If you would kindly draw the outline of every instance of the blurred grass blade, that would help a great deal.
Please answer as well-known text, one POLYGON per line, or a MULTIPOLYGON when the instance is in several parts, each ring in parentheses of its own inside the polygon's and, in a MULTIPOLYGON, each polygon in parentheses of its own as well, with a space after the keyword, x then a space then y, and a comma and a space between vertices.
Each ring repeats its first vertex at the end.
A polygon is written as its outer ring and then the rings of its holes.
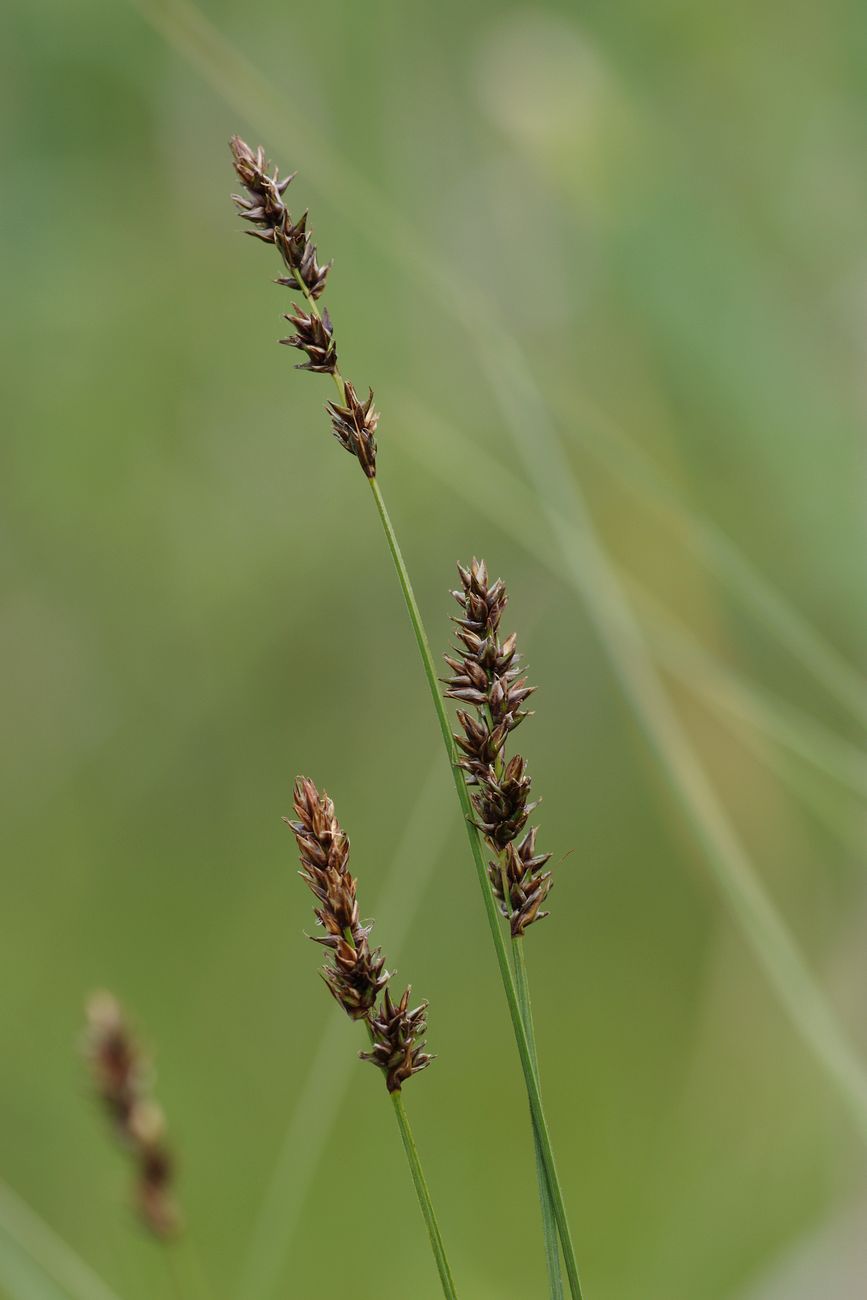
POLYGON ((639 583, 624 574, 623 580, 662 653, 667 667, 683 682, 715 702, 718 707, 745 721, 829 776, 858 797, 867 799, 867 757, 858 749, 803 712, 764 689, 750 684, 720 663, 657 598, 639 583))
POLYGON ((25 1252, 0 1229, 0 1295, 9 1300, 68 1300, 68 1293, 57 1286, 25 1252))
POLYGON ((0 1277, 15 1276, 17 1289, 9 1292, 23 1300, 52 1300, 59 1295, 65 1295, 71 1300, 120 1300, 117 1295, 72 1248, 49 1227, 24 1200, 5 1183, 0 1182, 0 1253, 3 1257, 0 1277), (24 1259, 16 1259, 10 1250, 3 1251, 3 1235, 23 1252, 24 1259), (27 1258, 34 1267, 27 1268, 27 1258))
MULTIPOLYGON (((347 1046, 345 1018, 335 1015, 328 1020, 291 1113, 269 1184, 257 1213, 238 1286, 239 1300, 272 1300, 280 1291, 293 1242, 310 1188, 322 1162, 331 1135, 350 1088, 357 1061, 353 1050, 347 1046)), ((449 791, 445 780, 439 747, 406 818, 402 834, 381 887, 380 900, 374 910, 383 928, 388 930, 392 951, 397 951, 405 941, 418 915, 424 895, 452 828, 449 791)))
MULTIPOLYGON (((714 691, 705 689, 705 683, 697 678, 691 684, 703 702, 737 738, 738 742, 790 790, 791 794, 855 859, 860 868, 867 867, 865 856, 864 809, 853 802, 850 795, 840 789, 839 784, 814 764, 801 757, 791 748, 783 749, 756 726, 755 718, 727 708, 714 691)), ((680 680, 679 666, 668 653, 663 638, 653 638, 651 629, 651 650, 662 667, 680 680)))
MULTIPOLYGON (((867 1141, 867 1072, 757 875, 668 700, 606 554, 601 549, 568 466, 553 455, 543 465, 544 478, 560 476, 560 486, 544 492, 552 504, 542 502, 552 533, 547 541, 534 524, 531 502, 520 480, 476 452, 486 467, 486 475, 454 474, 454 444, 460 445, 464 467, 472 444, 451 435, 436 421, 437 436, 425 439, 414 435, 425 421, 415 402, 407 426, 416 432, 402 444, 453 490, 465 491, 477 512, 485 512, 494 524, 521 543, 579 594, 610 656, 611 663, 702 849, 703 857, 738 928, 776 992, 793 1025, 844 1098, 861 1136, 867 1141), (490 489, 490 494, 479 491, 480 481, 490 489)), ((528 474, 538 480, 541 470, 532 463, 542 441, 536 436, 528 454, 516 438, 528 474)))
POLYGON ((698 558, 740 599, 759 623, 775 634, 779 641, 846 710, 867 724, 867 681, 739 550, 721 528, 691 511, 678 496, 674 487, 650 456, 598 409, 579 396, 577 400, 579 419, 575 418, 575 395, 570 391, 569 428, 594 459, 643 501, 651 504, 698 558))

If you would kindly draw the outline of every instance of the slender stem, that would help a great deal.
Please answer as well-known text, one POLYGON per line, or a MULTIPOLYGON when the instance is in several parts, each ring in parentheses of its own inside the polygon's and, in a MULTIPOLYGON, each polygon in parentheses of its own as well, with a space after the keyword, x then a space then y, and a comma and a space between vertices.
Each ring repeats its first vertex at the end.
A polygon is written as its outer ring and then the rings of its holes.
POLYGON ((407 1157, 421 1210, 427 1227, 441 1282, 444 1296, 449 1300, 456 1300, 456 1293, 443 1242, 430 1194, 403 1101, 401 1090, 390 1094, 402 1140, 407 1157))
POLYGON ((541 1095, 528 1039, 521 1014, 515 983, 493 895, 490 889, 482 844, 474 824, 472 807, 457 755, 446 710, 440 692, 433 658, 406 567, 377 479, 369 481, 402 590, 440 726, 465 824, 503 985, 528 1094, 533 1121, 550 1190, 568 1278, 572 1300, 583 1300, 572 1239, 542 1104, 541 1095))
MULTIPOLYGON (((422 1165, 402 1099, 401 1090, 390 1094, 421 1210, 424 1218, 446 1300, 456 1300, 455 1288, 429 1189, 423 1171, 422 1165)), ((369 1019, 365 1016, 364 1023, 369 1040, 373 1046, 375 1040, 373 1030, 369 1019)), ((354 949, 355 945, 351 930, 344 929, 344 938, 354 949)))
MULTIPOLYGON (((551 1193, 542 1157, 539 1141, 534 1126, 534 1142, 540 1203, 542 1211, 544 1240, 551 1295, 551 1300, 562 1300, 563 1294, 558 1237, 551 1193)), ((533 1017, 523 937, 512 937, 512 951, 518 997, 525 1029, 535 1070, 539 1079, 539 1071, 533 1017)))

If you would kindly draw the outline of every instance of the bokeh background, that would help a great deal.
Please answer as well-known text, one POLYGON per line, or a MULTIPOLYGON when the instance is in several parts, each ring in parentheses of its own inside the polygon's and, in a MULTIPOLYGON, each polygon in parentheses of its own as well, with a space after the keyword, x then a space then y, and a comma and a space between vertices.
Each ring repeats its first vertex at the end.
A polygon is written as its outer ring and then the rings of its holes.
POLYGON ((552 916, 527 939, 550 1119, 589 1300, 854 1300, 867 1292, 864 1075, 867 1046, 863 457, 867 299, 865 132, 867 21, 863 4, 504 3, 208 0, 196 11, 175 0, 16 0, 4 10, 2 621, 0 625, 2 892, 0 915, 0 1294, 19 1300, 106 1300, 89 1274, 71 1284, 72 1250, 123 1300, 169 1296, 164 1262, 129 1213, 127 1170, 90 1098, 78 1045, 85 994, 106 985, 122 996, 152 1051, 181 1169, 180 1195, 216 1300, 319 1296, 427 1300, 438 1287, 380 1078, 353 1059, 360 1043, 317 982, 309 906, 281 818, 296 771, 326 784, 351 835, 365 903, 398 974, 429 1000, 434 1068, 406 1091, 463 1296, 536 1300, 546 1294, 524 1096, 478 894, 407 620, 363 478, 326 431, 327 379, 294 373, 295 355, 275 346, 289 302, 268 252, 237 234, 226 140, 237 129, 299 175, 292 199, 311 208, 321 253, 337 260, 327 293, 348 375, 378 392, 381 474, 435 647, 445 647, 454 561, 482 553, 511 586, 510 613, 541 691, 522 738, 544 806, 542 839, 559 861, 552 916), (734 859, 689 801, 698 766, 708 777, 752 869, 827 999, 828 1020, 791 981, 747 909, 727 905, 734 859), (651 665, 690 747, 676 787, 657 730, 649 739, 614 665, 625 643, 628 664, 651 665), (642 643, 605 620, 616 582, 642 628, 642 643), (607 558, 588 546, 577 483, 607 558))

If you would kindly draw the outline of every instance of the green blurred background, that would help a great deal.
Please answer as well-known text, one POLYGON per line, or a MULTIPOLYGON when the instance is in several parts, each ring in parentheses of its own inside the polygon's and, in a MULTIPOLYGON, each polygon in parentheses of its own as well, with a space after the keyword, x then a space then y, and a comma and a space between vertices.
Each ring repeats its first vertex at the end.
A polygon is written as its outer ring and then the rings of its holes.
MULTIPOLYGON (((125 1300, 167 1296, 163 1260, 130 1216, 127 1171, 92 1104, 77 1046, 85 994, 108 985, 126 1002, 158 1060, 158 1088, 181 1164, 180 1196, 217 1300, 316 1296, 427 1300, 438 1287, 380 1078, 353 1059, 361 1043, 317 982, 309 905, 281 817, 298 770, 327 786, 350 833, 365 906, 398 974, 429 1000, 434 1067, 406 1093, 464 1298, 534 1300, 546 1294, 525 1101, 478 893, 406 617, 363 478, 326 431, 327 379, 294 373, 295 355, 274 346, 289 302, 270 253, 238 235, 226 141, 237 130, 299 176, 292 201, 311 208, 321 254, 337 259, 327 294, 347 374, 378 392, 381 475, 435 648, 445 648, 454 561, 480 553, 511 585, 510 613, 541 691, 521 739, 544 802, 542 840, 561 862, 550 917, 528 940, 549 1115, 589 1300, 853 1300, 867 1292, 867 1195, 858 1120, 782 1005, 722 898, 684 806, 640 729, 550 529, 544 492, 516 454, 507 414, 531 447, 561 446, 644 628, 667 693, 751 860, 857 1052, 865 1048, 864 668, 863 440, 867 304, 865 129, 867 18, 863 4, 504 3, 209 0, 199 14, 169 0, 17 0, 3 16, 4 254, 2 495, 0 1041, 0 1177, 125 1300), (546 407, 545 429, 515 403, 520 386, 546 407), (781 601, 814 629, 805 644, 780 615, 781 601)), ((54 1300, 55 1247, 8 1190, 0 1196, 0 1295, 54 1300)))

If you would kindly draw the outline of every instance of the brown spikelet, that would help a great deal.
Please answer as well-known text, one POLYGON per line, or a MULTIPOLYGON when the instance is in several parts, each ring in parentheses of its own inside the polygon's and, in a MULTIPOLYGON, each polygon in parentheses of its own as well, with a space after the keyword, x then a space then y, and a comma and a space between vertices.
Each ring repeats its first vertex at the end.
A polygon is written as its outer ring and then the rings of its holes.
POLYGON ((407 1079, 427 1066, 433 1058, 424 1051, 423 1037, 426 1026, 426 1003, 409 1010, 409 988, 395 1005, 386 986, 390 978, 380 950, 370 951, 368 938, 373 926, 360 923, 356 879, 348 872, 349 842, 335 815, 333 801, 308 778, 299 775, 294 785, 295 820, 285 819, 296 838, 301 860, 300 874, 316 897, 315 917, 326 933, 316 940, 329 950, 330 961, 321 973, 333 995, 351 1018, 366 1020, 371 1036, 371 1051, 360 1055, 383 1068, 389 1092, 397 1091, 407 1079), (384 989, 384 995, 377 1009, 375 1000, 384 989))
POLYGON ((173 1197, 173 1162, 165 1140, 165 1122, 162 1112, 150 1095, 148 1064, 130 1029, 119 1003, 110 993, 98 993, 91 997, 87 1006, 87 1026, 85 1049, 97 1095, 109 1114, 118 1137, 131 1154, 136 1169, 135 1198, 139 1214, 151 1232, 161 1239, 171 1238, 179 1229, 179 1217, 173 1197))
POLYGON ((524 832, 529 818, 539 803, 530 799, 531 782, 525 759, 518 753, 507 759, 505 749, 509 736, 529 714, 524 705, 534 690, 521 669, 515 633, 500 640, 500 622, 509 597, 501 579, 491 582, 485 562, 474 559, 468 568, 457 565, 462 589, 452 592, 463 613, 454 619, 458 647, 444 658, 451 674, 445 681, 446 696, 471 707, 456 711, 461 730, 454 738, 461 753, 460 765, 471 788, 478 826, 498 859, 488 865, 493 890, 515 936, 522 935, 529 925, 549 914, 540 909, 553 884, 551 873, 543 870, 551 855, 535 855, 536 828, 527 833, 516 848, 514 841, 524 832))
POLYGON ((318 901, 313 913, 325 934, 313 937, 329 951, 330 960, 322 970, 323 978, 335 998, 352 1019, 365 1018, 390 977, 379 949, 371 950, 368 939, 372 927, 363 925, 359 919, 356 879, 348 871, 349 841, 335 817, 333 802, 307 778, 298 776, 294 790, 294 804, 297 820, 285 819, 296 838, 301 860, 301 875, 318 901))

